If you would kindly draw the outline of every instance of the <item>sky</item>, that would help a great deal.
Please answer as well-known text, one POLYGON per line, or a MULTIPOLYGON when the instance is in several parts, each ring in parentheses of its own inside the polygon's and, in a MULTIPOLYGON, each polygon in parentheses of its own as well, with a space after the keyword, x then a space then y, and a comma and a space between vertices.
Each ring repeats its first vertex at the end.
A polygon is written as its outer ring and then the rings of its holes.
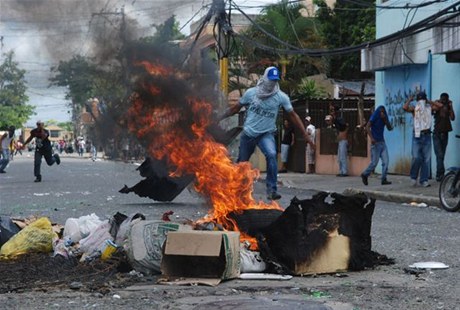
MULTIPOLYGON (((175 15, 184 34, 190 34, 190 20, 195 21, 208 12, 208 5, 213 0, 0 0, 0 64, 4 59, 4 54, 11 51, 15 54, 14 59, 18 64, 20 68, 26 70, 27 94, 29 98, 28 104, 35 106, 36 115, 32 116, 26 125, 33 126, 37 120, 66 122, 71 120, 69 101, 65 99, 65 87, 50 87, 50 68, 58 65, 60 61, 67 61, 75 55, 92 56, 101 48, 101 40, 95 35, 101 27, 116 27, 113 23, 120 14, 122 6, 127 17, 134 25, 138 36, 144 36, 151 35, 152 24, 160 24, 172 15, 175 15)), ((261 6, 279 2, 279 0, 232 0, 247 13, 257 13, 261 6)))

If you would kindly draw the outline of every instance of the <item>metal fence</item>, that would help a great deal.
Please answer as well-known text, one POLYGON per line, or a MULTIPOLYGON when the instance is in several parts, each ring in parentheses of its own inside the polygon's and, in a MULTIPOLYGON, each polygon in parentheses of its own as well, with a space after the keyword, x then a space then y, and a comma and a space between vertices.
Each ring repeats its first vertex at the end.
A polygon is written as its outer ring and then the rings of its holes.
MULTIPOLYGON (((367 136, 364 130, 356 127, 359 125, 358 106, 358 99, 353 98, 351 99, 312 99, 302 102, 298 101, 292 103, 296 112, 303 120, 307 115, 311 117, 312 124, 317 128, 322 129, 321 132, 320 154, 326 155, 337 154, 336 130, 326 130, 325 116, 331 113, 329 109, 331 105, 337 105, 341 107, 340 114, 349 125, 348 137, 349 145, 349 156, 356 156, 367 157, 367 136)), ((292 171, 301 172, 305 172, 305 144, 300 133, 296 133, 296 143, 290 152, 288 168, 292 171)), ((367 122, 373 111, 375 103, 374 100, 364 99, 364 117, 367 122)), ((279 126, 279 131, 281 134, 282 122, 282 117, 279 126)))

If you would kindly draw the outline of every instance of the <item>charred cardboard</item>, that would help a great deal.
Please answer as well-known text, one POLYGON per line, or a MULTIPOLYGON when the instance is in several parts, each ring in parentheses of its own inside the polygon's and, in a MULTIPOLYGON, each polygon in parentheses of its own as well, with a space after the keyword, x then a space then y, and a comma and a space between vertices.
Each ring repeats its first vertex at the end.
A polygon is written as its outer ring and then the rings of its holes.
POLYGON ((239 232, 208 231, 176 231, 168 233, 163 252, 163 256, 161 264, 161 271, 163 275, 159 282, 171 284, 202 284, 214 286, 220 283, 221 280, 236 278, 240 275, 240 236, 239 232))
POLYGON ((313 256, 309 262, 296 262, 293 272, 296 275, 305 275, 318 274, 333 273, 348 270, 349 262, 351 256, 350 245, 350 238, 335 232, 330 234, 324 247, 313 256))

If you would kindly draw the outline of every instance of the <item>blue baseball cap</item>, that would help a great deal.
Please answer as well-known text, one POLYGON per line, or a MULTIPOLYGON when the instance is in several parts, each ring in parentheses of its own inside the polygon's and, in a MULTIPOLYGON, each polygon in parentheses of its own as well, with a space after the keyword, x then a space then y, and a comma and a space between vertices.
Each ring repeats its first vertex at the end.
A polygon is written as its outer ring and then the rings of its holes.
POLYGON ((280 80, 280 73, 278 69, 279 68, 273 67, 268 67, 265 72, 268 79, 269 80, 280 80))

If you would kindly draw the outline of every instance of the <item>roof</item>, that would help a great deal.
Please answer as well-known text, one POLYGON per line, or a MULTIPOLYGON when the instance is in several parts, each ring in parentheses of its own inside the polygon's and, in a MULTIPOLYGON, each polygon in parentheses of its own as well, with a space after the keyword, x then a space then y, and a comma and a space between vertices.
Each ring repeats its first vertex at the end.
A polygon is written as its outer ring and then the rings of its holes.
POLYGON ((375 93, 375 81, 373 80, 351 81, 349 81, 333 80, 334 84, 339 87, 348 90, 357 94, 360 94, 361 90, 361 88, 363 81, 365 84, 364 96, 374 95, 375 93))

